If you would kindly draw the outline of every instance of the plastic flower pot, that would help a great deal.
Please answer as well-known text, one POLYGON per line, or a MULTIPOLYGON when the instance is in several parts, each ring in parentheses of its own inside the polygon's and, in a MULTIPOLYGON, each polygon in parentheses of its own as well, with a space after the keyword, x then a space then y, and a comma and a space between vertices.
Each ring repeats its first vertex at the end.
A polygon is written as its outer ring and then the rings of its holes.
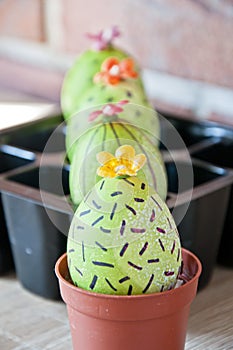
POLYGON ((59 281, 61 295, 67 306, 68 315, 70 324, 73 346, 73 350, 117 350, 121 349, 134 350, 144 349, 151 350, 166 350, 184 350, 188 318, 191 303, 195 297, 197 289, 198 281, 201 271, 201 264, 197 257, 192 253, 182 248, 183 262, 183 272, 189 281, 178 288, 160 293, 156 293, 143 295, 125 296, 119 296, 100 294, 89 292, 74 286, 70 280, 67 264, 67 254, 62 255, 58 260, 55 267, 55 271, 59 281))

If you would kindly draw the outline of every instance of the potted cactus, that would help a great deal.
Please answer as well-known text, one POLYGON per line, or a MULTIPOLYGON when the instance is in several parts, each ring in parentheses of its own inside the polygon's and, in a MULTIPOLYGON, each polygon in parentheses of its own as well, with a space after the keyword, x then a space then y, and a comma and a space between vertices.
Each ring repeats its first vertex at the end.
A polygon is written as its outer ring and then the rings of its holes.
POLYGON ((96 154, 100 165, 96 172, 102 178, 88 193, 76 211, 69 230, 67 252, 57 261, 55 269, 59 282, 62 297, 67 305, 74 349, 97 350, 117 349, 139 350, 144 348, 148 350, 161 349, 184 350, 187 323, 190 305, 196 293, 198 281, 201 271, 201 265, 198 259, 189 251, 182 249, 177 228, 168 208, 154 189, 148 183, 146 178, 137 177, 137 173, 147 161, 144 154, 135 155, 135 151, 131 145, 123 145, 117 149, 114 155, 104 151, 96 154))
POLYGON ((194 254, 182 248, 183 271, 183 275, 187 282, 178 288, 160 293, 156 293, 140 295, 123 296, 109 295, 89 292, 75 286, 70 278, 67 263, 67 254, 61 256, 56 265, 56 273, 59 280, 61 294, 63 299, 67 306, 73 345, 73 350, 108 350, 106 349, 118 350, 122 348, 130 350, 139 350, 143 349, 152 350, 161 350, 165 349, 178 350, 184 350, 188 318, 189 314, 190 306, 195 296, 199 277, 201 270, 201 266, 199 261, 194 254))

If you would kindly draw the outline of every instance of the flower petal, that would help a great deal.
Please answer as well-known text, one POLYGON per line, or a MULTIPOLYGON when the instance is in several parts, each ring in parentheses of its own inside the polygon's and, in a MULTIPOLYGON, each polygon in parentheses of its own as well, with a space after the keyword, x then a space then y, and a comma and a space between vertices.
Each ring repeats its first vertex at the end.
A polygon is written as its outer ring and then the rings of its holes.
POLYGON ((112 116, 117 114, 123 111, 123 109, 116 104, 108 104, 104 106, 102 110, 104 115, 108 116, 112 116))
POLYGON ((121 80, 119 76, 112 76, 108 74, 107 73, 105 80, 105 84, 116 85, 121 81, 119 80, 121 80))
POLYGON ((115 171, 112 169, 106 166, 102 166, 98 168, 97 171, 97 175, 100 175, 98 176, 104 177, 113 178, 117 176, 115 171))
POLYGON ((102 35, 102 39, 105 43, 110 44, 111 44, 112 40, 115 38, 120 36, 120 31, 119 33, 118 27, 114 26, 111 28, 110 28, 103 30, 102 35))
POLYGON ((110 161, 116 158, 111 154, 111 153, 103 151, 104 152, 99 152, 96 156, 97 160, 101 165, 105 164, 110 161))
POLYGON ((103 81, 104 77, 104 73, 103 72, 99 72, 95 74, 93 78, 93 82, 95 83, 99 83, 103 81))
POLYGON ((92 122, 93 121, 101 114, 102 114, 102 110, 95 110, 97 111, 93 111, 92 114, 91 112, 88 118, 88 121, 92 122))
POLYGON ((126 169, 122 169, 117 172, 117 176, 127 175, 131 176, 135 176, 136 175, 136 171, 128 168, 124 168, 126 169))
POLYGON ((136 73, 138 72, 134 71, 134 62, 132 58, 124 58, 119 64, 121 72, 121 76, 124 78, 130 77, 135 78, 139 75, 136 73))
POLYGON ((133 147, 129 145, 125 145, 118 147, 115 153, 115 155, 117 158, 121 158, 126 159, 133 160, 135 156, 135 151, 133 147))
POLYGON ((146 162, 146 156, 143 154, 139 154, 135 156, 134 159, 134 168, 137 170, 141 169, 144 165, 146 162))
POLYGON ((127 100, 122 100, 117 103, 115 104, 118 106, 122 106, 129 103, 129 101, 127 100))
POLYGON ((118 65, 119 65, 120 62, 119 61, 116 57, 108 57, 108 58, 104 60, 101 66, 101 71, 104 72, 108 72, 113 66, 118 65))

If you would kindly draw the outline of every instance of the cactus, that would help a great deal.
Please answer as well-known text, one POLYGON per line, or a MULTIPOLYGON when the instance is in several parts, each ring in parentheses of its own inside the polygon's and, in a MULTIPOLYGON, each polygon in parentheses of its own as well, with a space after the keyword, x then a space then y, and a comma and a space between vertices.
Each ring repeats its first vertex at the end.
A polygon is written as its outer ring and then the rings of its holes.
POLYGON ((127 57, 124 53, 113 48, 108 48, 108 49, 101 51, 88 50, 81 54, 75 61, 71 68, 67 72, 63 82, 61 93, 61 106, 63 113, 65 119, 68 120, 71 115, 80 110, 80 98, 94 85, 93 78, 100 69, 103 61, 110 56, 114 56, 120 59, 127 57))
POLYGON ((96 175, 96 170, 98 163, 96 159, 96 154, 101 151, 106 150, 113 153, 118 146, 126 144, 132 145, 138 152, 142 152, 147 155, 148 161, 143 170, 139 171, 138 176, 142 179, 146 177, 149 184, 158 192, 162 199, 165 199, 167 194, 167 182, 166 173, 162 157, 155 143, 153 136, 146 131, 133 125, 120 122, 108 122, 97 125, 86 131, 75 143, 73 150, 73 155, 70 170, 70 192, 72 200, 75 205, 79 205, 83 198, 99 179, 96 175))
POLYGON ((87 89, 86 92, 81 95, 79 99, 79 104, 77 110, 81 110, 89 108, 93 106, 103 105, 104 104, 117 102, 121 100, 127 100, 132 103, 133 103, 147 107, 151 107, 143 89, 139 83, 133 79, 128 79, 123 81, 122 81, 116 85, 95 84, 87 89))
POLYGON ((155 191, 148 184, 145 179, 142 180, 136 176, 119 178, 102 178, 89 192, 76 211, 70 228, 67 247, 69 271, 75 285, 90 291, 108 294, 119 294, 124 295, 160 292, 174 287, 181 265, 181 250, 179 236, 173 219, 166 205, 155 191))
MULTIPOLYGON (((126 100, 127 101, 120 101, 115 104, 109 103, 105 105, 101 105, 99 112, 96 116, 95 113, 97 112, 90 108, 80 112, 76 115, 72 116, 69 121, 67 125, 66 136, 66 145, 67 155, 71 163, 72 161, 75 148, 75 143, 80 137, 84 133, 90 128, 99 124, 108 122, 129 123, 142 130, 142 132, 145 131, 151 134, 151 140, 155 146, 159 146, 160 134, 160 128, 159 121, 157 113, 154 109, 143 106, 136 104, 130 103, 126 100), (104 111, 115 106, 122 105, 125 104, 124 108, 120 112, 107 115, 106 116, 104 111), (94 119, 92 115, 95 115, 94 119)), ((130 136, 128 133, 128 139, 130 136)))
MULTIPOLYGON (((95 85, 94 80, 95 75, 99 72, 104 61, 110 57, 114 57, 119 60, 125 59, 129 56, 126 52, 115 47, 112 42, 115 37, 119 36, 119 31, 114 26, 112 29, 101 32, 96 35, 89 35, 90 39, 94 39, 94 48, 84 52, 76 59, 74 63, 68 71, 64 79, 61 92, 61 105, 63 113, 65 119, 68 120, 70 116, 84 108, 80 102, 80 100, 86 103, 86 98, 82 98, 83 96, 88 95, 88 91, 95 85)), ((135 67, 138 77, 136 80, 137 85, 143 90, 143 85, 139 75, 139 69, 137 65, 135 67)), ((123 95, 116 100, 123 99, 123 95)), ((91 103, 91 99, 87 102, 91 103)), ((96 104, 103 103, 101 101, 96 104)))
POLYGON ((121 100, 126 100, 135 106, 129 111, 123 112, 122 117, 123 121, 133 124, 152 132, 157 140, 157 146, 160 135, 159 123, 157 114, 152 107, 146 97, 142 81, 139 74, 139 69, 132 59, 124 51, 120 50, 113 46, 112 39, 120 35, 118 29, 114 27, 109 31, 100 33, 90 37, 95 39, 95 49, 86 51, 78 58, 65 77, 62 88, 61 97, 61 104, 64 116, 67 122, 66 145, 68 157, 72 163, 74 149, 73 144, 80 136, 84 132, 90 127, 88 120, 88 113, 92 109, 110 103, 116 103, 121 100))

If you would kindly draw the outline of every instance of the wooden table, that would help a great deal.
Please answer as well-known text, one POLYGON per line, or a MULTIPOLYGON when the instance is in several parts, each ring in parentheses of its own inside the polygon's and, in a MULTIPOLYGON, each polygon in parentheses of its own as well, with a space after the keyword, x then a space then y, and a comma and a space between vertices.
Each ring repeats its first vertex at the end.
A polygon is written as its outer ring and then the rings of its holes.
MULTIPOLYGON (((71 350, 72 348, 68 321, 65 305, 60 301, 52 301, 44 299, 25 290, 19 283, 15 275, 0 276, 0 350, 71 350)), ((213 277, 209 285, 199 292, 191 307, 190 317, 186 342, 186 350, 233 350, 233 269, 228 269, 216 266, 213 277)))

